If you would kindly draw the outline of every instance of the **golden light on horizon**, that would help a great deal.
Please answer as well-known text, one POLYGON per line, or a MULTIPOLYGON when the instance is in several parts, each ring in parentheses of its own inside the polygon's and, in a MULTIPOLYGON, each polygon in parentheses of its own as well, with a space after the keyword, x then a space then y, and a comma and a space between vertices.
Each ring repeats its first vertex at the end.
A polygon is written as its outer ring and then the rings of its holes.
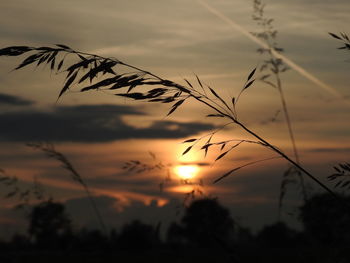
POLYGON ((178 185, 180 186, 175 186, 171 187, 168 189, 170 192, 179 193, 188 193, 192 192, 194 188, 193 189, 193 185, 178 185))
POLYGON ((186 180, 192 179, 198 174, 199 170, 198 166, 192 165, 180 165, 175 167, 175 172, 181 179, 186 180))

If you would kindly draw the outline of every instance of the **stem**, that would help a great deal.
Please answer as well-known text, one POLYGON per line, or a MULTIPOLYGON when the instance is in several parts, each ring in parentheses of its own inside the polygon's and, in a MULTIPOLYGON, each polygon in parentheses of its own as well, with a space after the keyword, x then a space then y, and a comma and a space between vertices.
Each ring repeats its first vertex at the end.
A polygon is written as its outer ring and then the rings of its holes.
POLYGON ((293 160, 288 156, 280 150, 258 135, 236 119, 232 116, 228 115, 217 109, 213 106, 197 97, 194 96, 195 99, 203 103, 217 112, 229 118, 235 123, 248 133, 258 139, 262 144, 263 145, 269 148, 278 154, 283 158, 288 161, 288 162, 308 176, 319 185, 338 200, 342 200, 333 191, 320 181, 314 176, 300 165, 300 164, 293 160))
MULTIPOLYGON (((268 37, 264 40, 269 48, 268 52, 270 57, 271 63, 273 68, 272 72, 275 76, 276 82, 275 86, 279 92, 282 105, 283 113, 285 117, 286 122, 290 139, 292 146, 295 159, 296 163, 300 166, 300 160, 293 131, 290 117, 286 101, 282 87, 280 76, 280 68, 275 56, 273 55, 273 51, 275 51, 276 46, 276 42, 274 42, 275 36, 271 35, 270 31, 267 24, 263 22, 263 30, 268 37)), ((302 192, 304 202, 307 201, 307 196, 306 189, 303 176, 300 174, 298 174, 300 181, 302 192)), ((262 6, 260 11, 263 11, 264 6, 262 6)), ((263 16, 263 12, 262 12, 261 16, 263 16)))
POLYGON ((296 162, 299 163, 300 163, 299 155, 297 149, 294 135, 290 118, 286 101, 282 87, 281 82, 279 75, 279 73, 276 73, 277 87, 280 94, 280 97, 284 114, 286 119, 288 129, 291 141, 296 162))
POLYGON ((42 150, 44 152, 45 152, 48 157, 53 158, 58 161, 62 164, 63 168, 70 172, 72 175, 73 180, 77 181, 83 188, 85 191, 90 202, 92 206, 98 221, 103 231, 104 231, 107 237, 108 233, 107 228, 100 213, 93 197, 87 185, 83 179, 80 175, 75 169, 67 157, 63 154, 55 150, 54 145, 52 144, 48 144, 47 146, 40 144, 27 144, 27 146, 42 150))
MULTIPOLYGON (((349 208, 348 204, 341 199, 330 189, 309 172, 305 169, 296 161, 295 161, 283 152, 258 135, 236 119, 235 117, 222 111, 201 98, 193 94, 184 86, 168 80, 162 78, 154 74, 140 68, 135 67, 123 62, 115 60, 120 64, 134 69, 154 77, 161 81, 165 81, 171 84, 171 86, 178 89, 182 91, 187 90, 187 93, 196 100, 204 104, 216 112, 230 119, 248 133, 259 140, 263 146, 267 147, 278 154, 292 165, 298 169, 309 177, 321 187, 337 199, 341 201, 345 206, 349 208)), ((75 52, 78 53, 88 55, 92 55, 87 53, 75 52)))
POLYGON ((261 141, 264 145, 272 150, 277 153, 291 164, 297 168, 312 179, 314 181, 333 196, 338 199, 339 199, 338 195, 337 195, 330 189, 309 172, 300 165, 295 161, 293 160, 279 149, 269 143, 264 139, 249 129, 243 124, 236 120, 235 123, 238 125, 247 132, 261 141))
POLYGON ((101 227, 105 233, 106 236, 108 236, 108 233, 107 228, 103 220, 98 208, 97 207, 95 200, 92 196, 89 189, 85 183, 83 183, 84 190, 85 190, 91 204, 93 208, 98 220, 101 227))
MULTIPOLYGON (((277 71, 276 75, 275 73, 277 83, 277 87, 279 92, 283 110, 286 121, 289 134, 293 149, 293 151, 296 162, 300 165, 300 160, 298 152, 294 135, 290 118, 286 101, 282 87, 281 81, 279 76, 279 72, 277 71)), ((304 201, 308 200, 307 199, 307 195, 303 176, 299 175, 302 191, 304 201)))

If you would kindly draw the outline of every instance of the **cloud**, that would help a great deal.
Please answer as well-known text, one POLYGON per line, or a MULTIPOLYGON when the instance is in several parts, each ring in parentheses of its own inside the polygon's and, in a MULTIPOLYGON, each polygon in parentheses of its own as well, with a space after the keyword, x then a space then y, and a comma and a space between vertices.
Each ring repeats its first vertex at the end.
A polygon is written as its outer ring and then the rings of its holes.
MULTIPOLYGON (((127 139, 156 139, 181 138, 214 128, 214 125, 195 122, 191 123, 187 123, 172 121, 155 121, 149 127, 143 128, 137 128, 127 124, 122 120, 122 116, 129 115, 134 115, 141 116, 145 114, 130 106, 116 105, 81 105, 79 106, 63 106, 55 108, 51 111, 41 111, 29 108, 25 111, 20 111, 4 112, 0 114, 0 122, 2 125, 0 132, 0 141, 17 141, 21 142, 36 141, 71 142, 106 142, 127 139)), ((10 96, 6 101, 12 101, 18 103, 25 103, 18 98, 10 96)))
POLYGON ((0 106, 4 104, 6 105, 15 106, 28 106, 34 104, 34 102, 29 100, 23 99, 19 97, 6 94, 0 93, 0 106))

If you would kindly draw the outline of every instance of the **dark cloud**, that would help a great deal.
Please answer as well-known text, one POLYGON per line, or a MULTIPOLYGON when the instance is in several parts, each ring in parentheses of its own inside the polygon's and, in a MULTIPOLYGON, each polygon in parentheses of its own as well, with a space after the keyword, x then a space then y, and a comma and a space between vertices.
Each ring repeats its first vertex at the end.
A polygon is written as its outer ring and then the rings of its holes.
POLYGON ((115 105, 82 105, 80 106, 67 106, 54 108, 52 112, 45 112, 36 110, 29 108, 25 111, 7 112, 0 114, 0 124, 1 122, 0 137, 0 141, 48 141, 61 142, 65 141, 82 142, 105 142, 132 138, 145 139, 168 138, 179 138, 184 137, 214 128, 212 124, 205 124, 197 122, 191 123, 184 123, 172 121, 159 121, 153 122, 148 128, 138 128, 128 125, 120 118, 124 115, 136 115, 141 116, 145 114, 133 108, 134 107, 115 105))
POLYGON ((34 102, 29 100, 23 99, 19 97, 6 94, 0 93, 0 105, 6 104, 4 105, 19 106, 28 106, 34 104, 34 102))

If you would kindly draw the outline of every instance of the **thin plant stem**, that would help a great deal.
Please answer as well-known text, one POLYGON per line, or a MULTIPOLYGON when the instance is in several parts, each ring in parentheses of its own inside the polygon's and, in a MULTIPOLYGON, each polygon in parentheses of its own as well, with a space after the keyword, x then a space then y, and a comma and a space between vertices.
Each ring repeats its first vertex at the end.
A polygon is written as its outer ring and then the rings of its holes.
MULTIPOLYGON (((67 79, 65 84, 59 95, 60 96, 66 92, 74 81, 79 70, 86 66, 80 66, 88 60, 82 56, 85 55, 92 56, 95 66, 89 71, 90 79, 96 78, 98 73, 110 71, 115 77, 99 81, 98 84, 86 87, 80 91, 94 90, 98 90, 102 87, 106 86, 103 81, 108 80, 107 85, 117 85, 117 89, 129 86, 129 90, 137 86, 148 85, 154 85, 163 86, 162 93, 154 96, 152 93, 130 93, 128 92, 115 94, 117 95, 132 98, 136 100, 140 100, 169 102, 176 101, 168 115, 172 113, 183 103, 185 99, 179 99, 179 94, 184 93, 199 102, 205 105, 210 109, 217 113, 222 117, 230 120, 250 135, 257 139, 261 145, 268 148, 280 156, 293 166, 303 173, 325 190, 342 202, 344 201, 335 193, 308 171, 299 163, 295 160, 260 136, 237 119, 236 115, 216 106, 214 100, 208 96, 199 93, 192 87, 187 87, 169 80, 162 78, 155 74, 138 67, 133 66, 116 59, 110 58, 105 58, 87 53, 83 53, 75 51, 70 48, 66 47, 59 49, 55 49, 46 47, 36 48, 22 46, 8 47, 1 50, 0 55, 17 56, 30 51, 40 51, 36 54, 32 55, 22 62, 16 69, 19 69, 39 60, 45 53, 59 51, 53 54, 57 55, 59 52, 77 54, 81 60, 78 64, 73 64, 68 71, 67 79), (135 82, 133 78, 125 80, 121 78, 113 72, 111 68, 118 64, 138 71, 135 82), (149 78, 145 78, 146 74, 157 80, 152 82, 149 78), (162 94, 170 94, 172 96, 164 98, 162 94), (107 65, 111 62, 112 66, 107 65), (96 63, 100 63, 99 67, 96 63)), ((249 75, 248 80, 243 89, 244 90, 250 86, 254 80, 251 80, 255 72, 255 68, 249 75)), ((226 107, 227 103, 212 89, 208 87, 212 94, 223 103, 221 104, 226 107)), ((50 70, 54 70, 53 66, 50 70)), ((79 83, 83 81, 82 78, 79 83)))
MULTIPOLYGON (((233 122, 239 126, 249 134, 256 138, 257 139, 265 146, 269 148, 273 151, 278 154, 287 161, 291 164, 297 168, 309 177, 320 186, 334 197, 339 198, 333 191, 320 181, 314 176, 286 154, 274 146, 257 134, 251 130, 246 126, 235 118, 235 117, 225 113, 222 111, 216 108, 209 103, 201 99, 201 98, 191 94, 188 94, 196 100, 204 104, 218 113, 232 120, 232 122, 233 122)), ((185 88, 185 87, 179 84, 175 83, 174 82, 174 87, 177 87, 181 89, 185 88)), ((153 74, 151 75, 163 81, 165 80, 160 77, 153 74)), ((141 69, 140 68, 141 71, 146 72, 141 69)))
MULTIPOLYGON (((266 42, 268 48, 265 52, 269 54, 270 59, 268 63, 272 66, 271 72, 272 72, 275 78, 275 83, 269 81, 268 84, 274 87, 278 90, 282 107, 283 114, 286 121, 289 137, 292 145, 293 153, 296 163, 300 164, 300 160, 295 138, 292 126, 292 122, 290 116, 284 92, 280 75, 281 71, 280 66, 282 66, 274 55, 275 52, 278 52, 275 40, 277 32, 275 29, 273 32, 273 26, 271 25, 272 19, 267 20, 264 17, 264 11, 265 5, 260 1, 255 0, 254 2, 255 14, 254 18, 260 22, 258 24, 262 26, 263 35, 259 36, 266 42)), ((298 173, 300 181, 302 194, 304 202, 307 201, 307 194, 304 179, 302 174, 298 173)), ((284 49, 280 49, 281 51, 284 49)))
POLYGON ((32 144, 27 144, 27 146, 43 151, 47 156, 56 160, 60 162, 61 163, 63 168, 64 168, 71 173, 71 176, 73 180, 78 182, 83 188, 86 193, 87 196, 94 211, 101 228, 104 232, 107 236, 108 234, 107 228, 94 199, 92 194, 91 193, 89 188, 86 183, 83 179, 82 177, 77 171, 72 164, 65 155, 60 152, 57 151, 52 144, 49 144, 45 145, 40 143, 36 144, 30 143, 32 144))

